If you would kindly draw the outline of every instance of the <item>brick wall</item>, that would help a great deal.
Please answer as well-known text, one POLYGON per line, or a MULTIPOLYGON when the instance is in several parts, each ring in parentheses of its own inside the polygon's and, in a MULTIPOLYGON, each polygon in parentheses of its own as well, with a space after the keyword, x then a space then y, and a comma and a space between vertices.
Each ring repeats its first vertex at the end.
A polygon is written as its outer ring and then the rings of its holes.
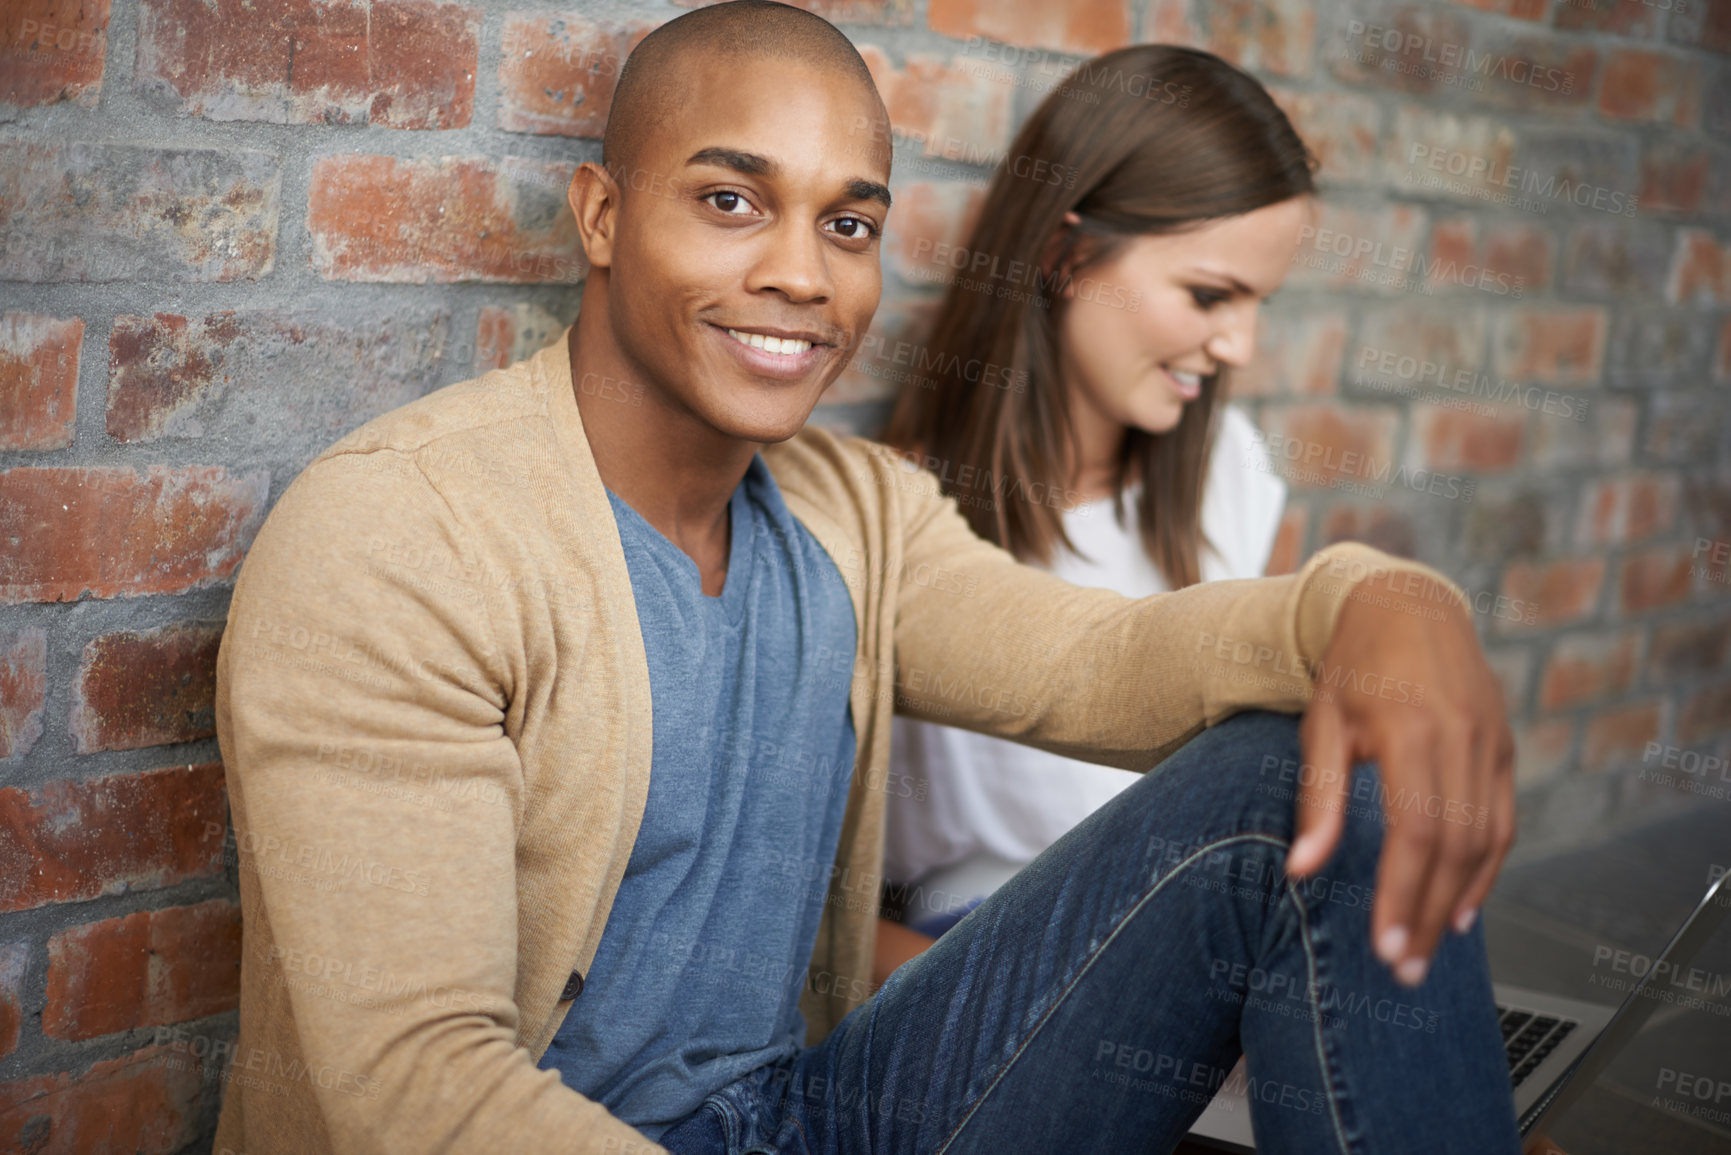
MULTIPOLYGON (((677 5, 619 0, 561 10, 425 0, 16 0, 0 17, 0 1147, 167 1152, 207 1147, 222 1086, 211 1045, 234 1032, 239 916, 212 718, 212 663, 234 574, 270 503, 317 449, 378 412, 537 349, 576 314, 585 269, 562 193, 576 162, 595 158, 618 60, 677 5)), ((1281 569, 1334 539, 1359 538, 1440 566, 1470 590, 1518 727, 1529 830, 1579 830, 1655 800, 1657 767, 1731 751, 1731 0, 1243 0, 814 0, 861 45, 890 107, 899 138, 884 303, 872 341, 816 417, 837 430, 875 432, 905 371, 904 352, 953 267, 947 258, 1015 126, 1076 59, 1137 39, 1193 43, 1245 64, 1269 84, 1323 159, 1327 209, 1263 327, 1264 361, 1238 385, 1293 493, 1277 553, 1281 569)), ((1696 805, 1731 806, 1731 783, 1698 774, 1696 805)))

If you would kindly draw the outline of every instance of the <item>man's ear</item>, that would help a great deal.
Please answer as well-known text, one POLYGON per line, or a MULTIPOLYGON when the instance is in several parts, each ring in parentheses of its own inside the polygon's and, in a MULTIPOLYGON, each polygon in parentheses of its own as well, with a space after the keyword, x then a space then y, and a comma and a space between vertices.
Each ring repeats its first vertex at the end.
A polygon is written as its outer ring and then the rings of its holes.
POLYGON ((603 166, 592 162, 586 162, 579 166, 568 188, 568 203, 575 219, 584 253, 592 267, 609 268, 611 264, 611 250, 620 204, 620 188, 603 166))

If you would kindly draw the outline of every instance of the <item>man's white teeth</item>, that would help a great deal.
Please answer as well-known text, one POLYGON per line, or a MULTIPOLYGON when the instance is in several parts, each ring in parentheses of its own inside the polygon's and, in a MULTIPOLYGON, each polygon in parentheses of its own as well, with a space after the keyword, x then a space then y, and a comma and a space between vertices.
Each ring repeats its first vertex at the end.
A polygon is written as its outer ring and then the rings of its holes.
POLYGON ((757 349, 783 356, 794 356, 802 354, 811 348, 811 342, 802 339, 782 338, 727 329, 727 333, 736 340, 757 349))

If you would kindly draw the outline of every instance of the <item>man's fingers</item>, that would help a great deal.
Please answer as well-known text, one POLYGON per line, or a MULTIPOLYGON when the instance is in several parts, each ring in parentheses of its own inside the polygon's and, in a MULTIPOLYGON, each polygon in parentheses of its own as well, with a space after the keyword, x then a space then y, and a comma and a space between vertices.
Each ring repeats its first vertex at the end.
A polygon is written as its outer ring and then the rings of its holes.
POLYGON ((1421 982, 1428 965, 1423 958, 1411 957, 1416 921, 1438 851, 1436 825, 1419 814, 1399 810, 1397 792, 1434 793, 1437 781, 1434 763, 1434 733, 1420 721, 1402 729, 1395 740, 1384 739, 1378 752, 1388 801, 1385 813, 1387 823, 1372 916, 1373 942, 1377 955, 1394 968, 1397 978, 1411 986, 1421 982))
POLYGON ((1350 771, 1351 746, 1338 705, 1333 700, 1319 697, 1311 702, 1300 728, 1301 751, 1300 784, 1295 807, 1295 837, 1287 857, 1286 871, 1292 877, 1304 877, 1317 871, 1331 858, 1344 826, 1344 803, 1350 771))
POLYGON ((1432 871, 1416 902, 1407 959, 1396 968, 1401 981, 1415 981, 1409 976, 1423 973, 1418 964, 1427 966, 1489 851, 1490 830, 1473 825, 1471 816, 1489 793, 1490 741, 1477 733, 1469 716, 1451 717, 1445 714, 1440 718, 1432 744, 1436 791, 1423 796, 1421 806, 1407 798, 1399 813, 1399 823, 1420 822, 1431 828, 1433 844, 1432 871))
POLYGON ((1457 905, 1451 923, 1453 930, 1463 934, 1470 929, 1493 885, 1514 839, 1516 824, 1516 809, 1514 803, 1514 744, 1506 722, 1490 746, 1487 770, 1488 794, 1474 815, 1475 824, 1482 824, 1487 830, 1490 841, 1489 852, 1457 905))

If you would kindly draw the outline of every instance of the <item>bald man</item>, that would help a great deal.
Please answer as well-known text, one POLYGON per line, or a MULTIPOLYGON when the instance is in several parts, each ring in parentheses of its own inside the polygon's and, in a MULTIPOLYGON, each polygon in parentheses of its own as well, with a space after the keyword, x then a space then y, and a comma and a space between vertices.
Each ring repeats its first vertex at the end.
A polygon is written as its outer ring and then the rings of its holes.
POLYGON ((891 204, 887 116, 861 59, 840 32, 799 9, 745 0, 686 13, 647 36, 621 72, 600 164, 581 165, 568 194, 591 268, 578 321, 547 350, 384 415, 331 446, 288 488, 257 538, 236 587, 219 659, 217 712, 245 924, 238 1042, 163 1034, 168 1060, 223 1068, 218 1152, 990 1152, 1170 1149, 1245 1049, 1257 1084, 1251 1107, 1273 1150, 1444 1150, 1513 1151, 1513 1117, 1479 930, 1470 920, 1509 844, 1509 743, 1502 705, 1457 589, 1433 570, 1350 543, 1325 548, 1296 576, 1204 585, 1141 600, 1069 586, 976 537, 935 478, 872 442, 804 425, 867 331, 880 294, 879 244, 891 204), (1147 773, 887 981, 874 972, 882 835, 891 716, 896 710, 1147 773), (1343 803, 1380 787, 1481 817, 1473 824, 1404 816, 1385 843, 1375 806, 1343 803), (1374 671, 1313 702, 1310 670, 1374 671), (1376 691, 1377 681, 1424 686, 1424 709, 1376 691))

